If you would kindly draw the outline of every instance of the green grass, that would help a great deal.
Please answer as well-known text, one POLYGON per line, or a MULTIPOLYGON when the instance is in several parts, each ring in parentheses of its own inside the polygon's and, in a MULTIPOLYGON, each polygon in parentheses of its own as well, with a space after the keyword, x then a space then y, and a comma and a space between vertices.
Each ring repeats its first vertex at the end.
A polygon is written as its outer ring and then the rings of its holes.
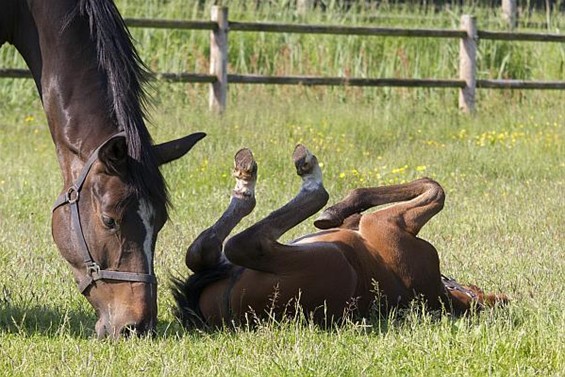
MULTIPOLYGON (((188 156, 164 168, 174 207, 157 243, 156 270, 160 280, 158 337, 114 342, 93 339, 95 316, 90 306, 77 292, 69 268, 56 249, 50 235, 50 206, 61 188, 61 179, 45 118, 31 80, 0 80, 0 288, 0 375, 234 375, 350 375, 557 376, 565 374, 565 314, 563 249, 565 166, 563 92, 533 92, 479 91, 478 114, 473 118, 458 113, 456 90, 429 90, 231 86, 227 115, 220 119, 207 111, 207 86, 156 83, 150 130, 157 143, 198 130, 209 134, 188 156), (291 152, 298 141, 307 145, 323 163, 324 181, 334 203, 353 187, 403 182, 425 175, 440 181, 447 194, 445 209, 422 230, 422 237, 435 244, 440 254, 443 272, 463 282, 473 282, 488 291, 506 292, 513 299, 509 307, 466 319, 434 318, 410 310, 403 319, 372 320, 365 324, 348 323, 329 332, 295 320, 262 323, 256 330, 240 329, 209 334, 185 332, 172 316, 173 299, 166 285, 170 273, 187 273, 183 256, 192 239, 217 218, 226 204, 233 183, 230 174, 233 154, 243 145, 252 148, 260 166, 256 210, 237 229, 243 229, 289 200, 300 186, 291 162, 291 152)), ((170 59, 181 64, 196 64, 193 57, 165 50, 150 32, 138 31, 149 39, 138 38, 145 57, 154 57, 158 69, 170 59)), ((118 1, 126 15, 174 16, 178 2, 144 1, 118 1)), ((335 52, 348 46, 330 39, 327 60, 341 64, 335 52)), ((430 64, 432 46, 414 50, 421 64, 430 64)), ((283 236, 287 240, 313 230, 309 221, 283 236)), ((274 42, 264 42, 265 66, 275 61, 274 42)), ((308 69, 315 66, 315 53, 296 57, 308 69)), ((10 66, 10 53, 3 47, 0 53, 1 66, 10 66)), ((541 62, 557 73, 561 61, 548 59, 541 62)), ((245 49, 260 48, 250 34, 243 43, 245 49)), ((185 7, 179 16, 192 19, 196 8, 185 7)), ((274 21, 280 15, 271 8, 261 16, 274 21)), ((192 41, 205 51, 206 36, 192 41)), ((178 36, 167 37, 174 46, 183 46, 178 36)), ((292 42, 306 47, 315 42, 305 39, 292 42)), ((547 47, 530 43, 533 52, 547 47)), ((282 14, 284 21, 294 16, 282 14)), ((330 72, 320 68, 315 74, 330 72)))
MULTIPOLYGON (((564 372, 563 359, 563 259, 563 115, 555 111, 564 98, 560 93, 529 94, 502 112, 496 106, 507 101, 494 93, 474 119, 444 108, 440 100, 395 97, 389 101, 343 103, 329 94, 319 101, 308 89, 295 88, 282 98, 263 88, 243 88, 230 98, 230 110, 222 120, 208 113, 204 100, 189 100, 177 93, 178 86, 158 85, 156 98, 168 98, 154 106, 152 132, 157 142, 200 129, 210 134, 189 156, 164 168, 175 207, 157 245, 156 268, 160 279, 159 294, 160 321, 157 338, 114 342, 98 342, 91 337, 95 320, 92 310, 75 289, 70 272, 54 246, 49 231, 49 208, 61 184, 52 144, 38 102, 26 112, 2 118, 1 168, 0 237, 1 369, 17 375, 94 373, 104 375, 146 372, 153 374, 324 375, 442 375, 560 375, 564 372), (173 300, 165 284, 169 273, 188 273, 183 265, 185 248, 197 234, 216 219, 229 198, 231 159, 238 147, 252 147, 260 165, 257 209, 239 228, 249 225, 290 199, 300 182, 293 172, 290 155, 296 142, 304 142, 322 160, 326 184, 334 202, 350 188, 364 185, 396 183, 427 175, 443 183, 447 193, 446 208, 424 228, 422 236, 435 244, 440 252, 444 272, 461 280, 476 283, 487 290, 507 292, 513 300, 509 308, 485 313, 477 318, 454 320, 409 315, 406 320, 372 321, 367 328, 352 323, 330 332, 298 323, 266 323, 255 331, 245 330, 212 334, 185 333, 171 315, 173 300), (26 119, 26 114, 40 114, 26 119)), ((285 240, 313 230, 309 221, 285 236, 285 240)), ((445 100, 457 94, 443 93, 445 100)))

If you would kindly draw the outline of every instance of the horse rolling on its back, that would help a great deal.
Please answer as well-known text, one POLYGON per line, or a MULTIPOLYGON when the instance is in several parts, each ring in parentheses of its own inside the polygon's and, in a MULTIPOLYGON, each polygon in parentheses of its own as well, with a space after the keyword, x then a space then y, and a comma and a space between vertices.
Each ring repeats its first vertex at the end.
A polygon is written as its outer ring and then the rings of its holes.
POLYGON ((224 242, 231 231, 255 206, 254 192, 258 168, 250 150, 244 149, 236 153, 234 174, 236 182, 228 208, 217 222, 198 236, 186 252, 186 265, 195 273, 184 280, 173 279, 173 291, 177 304, 176 314, 186 327, 218 327, 228 323, 241 323, 252 316, 281 315, 300 307, 308 317, 324 325, 341 318, 354 308, 357 315, 367 317, 376 303, 384 313, 392 308, 407 307, 414 299, 423 298, 430 310, 446 310, 457 314, 507 301, 504 295, 486 295, 476 286, 463 286, 441 275, 437 251, 431 244, 417 237, 420 230, 444 205, 444 193, 438 182, 425 178, 405 184, 352 190, 340 203, 326 209, 314 223, 321 231, 300 238, 288 244, 277 242, 280 236, 320 210, 328 202, 328 195, 322 184, 322 174, 316 158, 303 145, 297 145, 293 155, 297 173, 302 179, 301 190, 291 201, 252 226, 224 242), (395 203, 371 213, 362 213, 374 206, 395 203))
POLYGON ((144 93, 141 87, 148 75, 138 56, 122 19, 112 0, 1 0, 0 5, 0 45, 6 42, 14 45, 24 58, 31 71, 44 107, 64 182, 61 194, 53 206, 52 225, 53 237, 62 255, 70 264, 79 289, 95 309, 98 319, 96 326, 97 335, 116 337, 123 333, 154 331, 157 317, 156 280, 153 269, 153 258, 157 235, 167 219, 168 193, 158 166, 185 154, 205 134, 197 133, 175 141, 154 146, 144 122, 144 93))

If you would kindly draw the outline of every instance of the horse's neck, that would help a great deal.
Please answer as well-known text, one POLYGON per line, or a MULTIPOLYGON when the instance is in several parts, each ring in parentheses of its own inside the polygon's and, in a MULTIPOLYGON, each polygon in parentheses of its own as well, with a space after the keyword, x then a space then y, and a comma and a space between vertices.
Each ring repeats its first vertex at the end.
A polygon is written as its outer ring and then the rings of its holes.
POLYGON ((19 37, 14 39, 14 43, 23 56, 32 71, 42 100, 52 137, 57 149, 57 154, 64 179, 67 184, 73 180, 80 170, 84 161, 99 144, 116 132, 118 127, 110 114, 107 87, 107 79, 98 67, 96 47, 90 36, 89 25, 85 19, 77 17, 63 29, 71 7, 63 1, 45 1, 34 2, 31 12, 23 12, 22 17, 25 23, 33 26, 29 32, 18 30, 19 37))

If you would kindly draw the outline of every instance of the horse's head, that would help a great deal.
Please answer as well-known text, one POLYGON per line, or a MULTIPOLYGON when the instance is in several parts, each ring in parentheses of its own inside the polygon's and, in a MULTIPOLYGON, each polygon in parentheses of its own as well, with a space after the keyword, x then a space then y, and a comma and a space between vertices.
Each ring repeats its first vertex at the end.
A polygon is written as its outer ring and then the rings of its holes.
MULTIPOLYGON (((133 332, 140 334, 154 331, 157 315, 156 281, 153 269, 153 261, 156 239, 167 218, 166 195, 153 195, 137 191, 132 183, 132 161, 127 152, 126 139, 121 133, 108 140, 94 151, 71 186, 58 198, 53 209, 52 230, 54 239, 62 255, 70 264, 79 288, 94 308, 98 317, 96 332, 99 337, 115 337, 133 332)), ((153 150, 158 164, 166 163, 180 157, 189 151, 196 142, 206 135, 197 133, 178 140, 155 146, 153 150)), ((139 175, 144 169, 133 169, 139 175)))

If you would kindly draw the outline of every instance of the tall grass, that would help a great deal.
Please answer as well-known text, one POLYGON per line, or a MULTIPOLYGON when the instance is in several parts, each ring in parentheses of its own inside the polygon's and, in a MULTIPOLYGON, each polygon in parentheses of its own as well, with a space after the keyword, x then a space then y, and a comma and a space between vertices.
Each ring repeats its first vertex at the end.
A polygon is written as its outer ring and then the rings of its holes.
MULTIPOLYGON (((454 39, 343 36, 277 33, 231 32, 229 36, 229 72, 242 74, 283 75, 310 75, 356 77, 417 78, 457 78, 458 72, 459 41, 454 39)), ((503 29, 499 16, 495 11, 472 7, 458 7, 439 12, 429 7, 414 8, 392 2, 379 5, 374 4, 345 11, 334 2, 330 2, 327 11, 314 10, 304 16, 298 16, 294 8, 284 1, 263 1, 258 8, 245 1, 223 1, 230 8, 230 20, 242 21, 289 22, 379 26, 443 28, 458 29, 461 14, 470 13, 477 15, 479 29, 503 29)), ((480 41, 477 69, 479 78, 509 78, 525 80, 563 80, 565 76, 565 51, 563 45, 554 43, 508 42, 504 41, 480 41)), ((209 31, 144 29, 134 28, 132 32, 145 62, 156 72, 188 72, 207 73, 209 68, 209 31)), ((209 8, 215 1, 198 2, 150 0, 119 0, 117 4, 125 17, 192 19, 209 19, 209 8)), ((21 68, 26 65, 14 49, 5 47, 0 52, 0 66, 21 68)), ((2 97, 15 98, 9 94, 18 92, 18 83, 7 81, 0 90, 2 97)), ((523 11, 522 18, 540 19, 540 15, 534 12, 530 15, 523 11)), ((366 90, 369 99, 374 91, 366 90)), ((333 88, 324 88, 324 92, 332 92, 333 88)), ((552 32, 560 30, 553 27, 552 32)))
MULTIPOLYGON (((456 108, 456 90, 431 90, 231 86, 229 112, 220 119, 207 111, 207 86, 155 83, 150 131, 158 142, 201 129, 209 135, 186 157, 163 168, 174 207, 157 243, 156 270, 159 280, 159 321, 157 338, 110 342, 93 340, 94 313, 74 285, 69 268, 56 249, 50 235, 50 205, 62 187, 54 149, 40 104, 31 80, 1 80, 0 85, 0 345, 0 375, 334 375, 442 375, 471 376, 494 375, 565 375, 563 338, 565 326, 563 283, 565 276, 563 252, 565 162, 563 96, 561 92, 479 91, 479 113, 474 117, 461 116, 456 108), (438 247, 443 272, 461 281, 475 283, 488 291, 507 292, 513 300, 509 307, 464 319, 437 318, 411 310, 403 317, 349 324, 326 331, 296 320, 264 321, 253 331, 246 328, 212 333, 186 333, 172 316, 173 300, 166 283, 169 274, 188 274, 183 255, 191 240, 218 217, 227 202, 233 182, 230 173, 233 155, 242 145, 252 148, 259 164, 258 208, 237 229, 244 229, 293 197, 299 185, 290 157, 297 142, 304 143, 319 157, 332 204, 353 187, 398 183, 426 175, 438 180, 447 192, 446 208, 423 229, 421 236, 438 247)), ((244 35, 238 44, 237 33, 230 34, 232 44, 264 57, 253 69, 279 69, 320 74, 330 73, 344 61, 363 66, 348 54, 349 44, 376 44, 366 49, 368 57, 380 42, 384 51, 394 51, 394 44, 410 52, 407 72, 448 69, 449 61, 427 50, 439 51, 452 43, 418 45, 408 40, 378 42, 354 38, 318 40, 286 35, 244 35), (290 61, 278 57, 279 44, 286 39, 303 52, 290 61), (314 64, 318 58, 331 66, 314 64)), ((167 34, 155 31, 133 30, 145 59, 156 69, 184 69, 202 53, 202 68, 206 63, 207 33, 167 34)), ((181 6, 181 1, 123 1, 117 3, 126 16, 191 18, 199 12, 197 5, 181 6)), ((282 8, 261 8, 264 19, 287 21, 299 17, 282 8)), ((545 65, 557 72, 561 60, 531 61, 531 76, 545 65)), ((535 51, 559 51, 559 45, 527 44, 526 62, 535 51)), ((284 236, 285 241, 314 230, 309 220, 284 236)), ((11 52, 2 47, 2 67, 11 62, 11 52)), ((316 20, 333 23, 329 15, 315 13, 316 20)), ((252 66, 247 52, 236 58, 252 66)), ((348 22, 345 14, 335 22, 348 22)))

